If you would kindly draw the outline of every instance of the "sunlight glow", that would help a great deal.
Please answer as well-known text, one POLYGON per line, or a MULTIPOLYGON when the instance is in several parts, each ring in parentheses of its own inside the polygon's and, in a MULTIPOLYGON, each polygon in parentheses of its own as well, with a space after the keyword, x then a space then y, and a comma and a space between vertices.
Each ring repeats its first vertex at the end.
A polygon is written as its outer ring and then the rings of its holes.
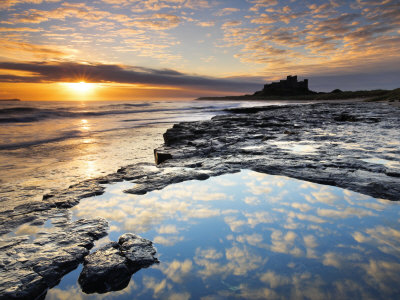
POLYGON ((90 129, 90 123, 89 125, 88 120, 84 119, 83 119, 81 120, 80 121, 80 127, 83 133, 84 132, 89 131, 90 129))
POLYGON ((96 84, 94 83, 87 83, 83 81, 75 83, 64 83, 68 88, 78 93, 84 94, 92 91, 96 86, 96 84))

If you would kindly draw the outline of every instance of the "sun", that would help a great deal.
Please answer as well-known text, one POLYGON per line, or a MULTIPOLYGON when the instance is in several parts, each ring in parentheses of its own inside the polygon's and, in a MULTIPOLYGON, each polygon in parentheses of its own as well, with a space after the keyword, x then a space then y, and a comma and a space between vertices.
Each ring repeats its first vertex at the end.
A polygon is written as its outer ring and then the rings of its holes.
POLYGON ((83 94, 90 92, 95 88, 95 84, 93 83, 87 83, 83 81, 79 81, 81 82, 71 83, 65 83, 66 86, 70 89, 78 93, 83 94))

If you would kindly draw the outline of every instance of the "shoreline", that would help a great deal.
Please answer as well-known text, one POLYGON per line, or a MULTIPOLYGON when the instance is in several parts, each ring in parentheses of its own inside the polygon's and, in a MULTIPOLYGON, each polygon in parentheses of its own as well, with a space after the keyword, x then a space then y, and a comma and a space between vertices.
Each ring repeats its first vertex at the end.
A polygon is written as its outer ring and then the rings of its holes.
POLYGON ((294 101, 298 100, 311 101, 319 101, 330 100, 334 101, 359 99, 363 99, 366 101, 391 101, 398 100, 400 96, 400 88, 390 90, 372 90, 364 91, 366 90, 354 91, 342 91, 338 89, 328 93, 324 92, 312 92, 304 94, 290 94, 285 96, 281 95, 274 95, 270 93, 262 94, 249 94, 236 96, 208 97, 202 97, 195 99, 200 101, 205 100, 216 100, 225 101, 223 100, 238 101, 244 100, 251 101, 294 101))
MULTIPOLYGON (((123 167, 116 172, 99 178, 87 180, 71 186, 67 189, 43 195, 43 201, 24 204, 1 214, 2 235, 23 224, 44 224, 49 217, 65 213, 65 218, 59 220, 58 228, 60 233, 66 228, 71 228, 68 244, 62 245, 60 236, 50 233, 42 235, 41 240, 44 244, 57 246, 50 255, 47 272, 60 267, 58 259, 65 254, 67 248, 75 247, 76 253, 68 257, 68 263, 80 263, 93 245, 93 241, 106 233, 106 220, 84 220, 79 223, 69 220, 67 214, 69 208, 79 203, 80 199, 104 193, 104 184, 125 181, 135 182, 135 187, 125 192, 140 195, 153 190, 161 189, 171 184, 191 180, 204 180, 212 176, 238 172, 243 169, 248 169, 266 174, 281 175, 313 182, 337 186, 379 198, 385 198, 389 200, 399 200, 400 190, 400 170, 397 166, 391 167, 363 160, 374 155, 386 157, 388 153, 378 152, 371 142, 383 147, 385 139, 376 139, 386 133, 389 140, 391 132, 399 132, 399 112, 382 103, 356 102, 358 103, 324 103, 299 105, 267 106, 256 109, 244 108, 205 121, 185 122, 176 124, 164 134, 165 145, 154 150, 158 154, 169 154, 168 159, 155 166, 150 163, 140 163, 123 167), (349 136, 345 134, 346 130, 353 132, 352 138, 359 145, 369 145, 368 156, 364 150, 341 148, 347 144, 349 136), (307 147, 312 146, 308 152, 297 152, 289 149, 295 145, 307 147), (80 246, 82 234, 90 236, 84 247, 80 246), (365 130, 376 131, 371 136, 372 140, 366 140, 365 130), (338 127, 342 129, 337 133, 338 127)), ((28 295, 39 295, 56 284, 55 274, 48 277, 33 270, 27 274, 23 272, 32 267, 14 261, 16 254, 32 247, 32 241, 16 237, 1 243, 2 261, 8 260, 2 282, 9 285, 0 287, 4 297, 15 295, 16 292, 28 295), (33 285, 22 284, 25 280, 33 281, 33 285)), ((42 257, 34 252, 28 261, 35 262, 42 257)), ((57 278, 61 278, 66 272, 60 272, 57 278)))

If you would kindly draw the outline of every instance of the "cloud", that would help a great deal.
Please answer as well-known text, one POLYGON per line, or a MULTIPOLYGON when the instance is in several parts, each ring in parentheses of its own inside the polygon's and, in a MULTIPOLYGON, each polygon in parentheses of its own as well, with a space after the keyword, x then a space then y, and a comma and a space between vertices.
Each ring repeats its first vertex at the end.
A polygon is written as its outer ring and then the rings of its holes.
MULTIPOLYGON (((296 73, 325 75, 332 74, 342 74, 348 72, 366 73, 366 68, 373 69, 372 74, 377 70, 384 70, 394 64, 395 58, 399 61, 399 46, 398 29, 400 25, 400 7, 393 1, 380 2, 376 1, 360 1, 358 5, 350 7, 349 3, 342 1, 331 1, 322 4, 314 2, 307 5, 307 9, 291 6, 287 8, 272 1, 250 1, 254 6, 249 10, 253 13, 240 21, 243 23, 238 26, 223 26, 225 47, 234 47, 239 50, 233 55, 243 63, 257 64, 264 67, 265 75, 272 76, 288 72, 287 70, 297 70, 296 73), (283 21, 288 26, 283 26, 278 23, 283 21)), ((393 81, 389 86, 394 87, 393 81)))
POLYGON ((301 249, 297 247, 297 243, 294 242, 299 239, 298 238, 297 234, 292 231, 288 231, 285 235, 279 230, 274 230, 271 234, 271 241, 270 250, 274 252, 290 254, 294 256, 302 256, 303 254, 302 250, 301 249))
POLYGON ((368 264, 363 264, 362 267, 366 272, 368 276, 366 278, 368 284, 378 287, 381 293, 385 293, 387 298, 391 298, 390 295, 395 296, 396 291, 398 294, 398 289, 393 289, 393 287, 397 287, 399 278, 400 266, 399 262, 370 259, 368 264))
POLYGON ((266 185, 260 185, 252 181, 248 182, 247 181, 245 185, 248 187, 248 191, 253 195, 262 195, 264 196, 270 194, 273 190, 270 186, 266 185))
POLYGON ((314 3, 309 5, 308 7, 311 11, 312 14, 318 14, 322 13, 326 14, 328 10, 332 9, 333 8, 337 6, 334 3, 330 2, 331 3, 327 3, 321 4, 319 5, 314 3))
POLYGON ((7 39, 0 39, 0 50, 5 50, 8 57, 14 58, 14 54, 16 58, 20 58, 24 56, 34 57, 36 58, 45 59, 50 57, 55 58, 66 58, 72 55, 74 51, 65 47, 61 47, 53 45, 41 45, 24 42, 5 40, 7 39))
POLYGON ((67 18, 77 18, 82 19, 86 21, 97 21, 105 18, 111 15, 111 13, 106 11, 97 9, 93 6, 89 6, 83 3, 63 3, 61 6, 52 10, 45 10, 31 9, 23 11, 20 13, 14 13, 11 18, 6 20, 2 21, 2 23, 12 24, 23 23, 32 23, 36 24, 56 19, 59 20, 64 20, 67 18))
POLYGON ((226 7, 213 14, 216 16, 220 16, 218 17, 224 16, 237 12, 241 11, 240 10, 239 8, 227 7, 226 7))
POLYGON ((168 280, 164 279, 159 282, 158 282, 156 278, 149 276, 143 276, 142 282, 143 280, 143 285, 145 288, 153 291, 153 294, 154 298, 159 298, 159 295, 164 292, 167 287, 167 281, 168 280))
POLYGON ((163 225, 158 228, 157 231, 160 234, 174 234, 178 233, 178 231, 175 225, 169 224, 165 224, 167 225, 163 225))
POLYGON ((225 22, 221 27, 223 29, 230 28, 228 27, 233 27, 237 26, 242 25, 242 21, 227 21, 229 22, 225 22))
POLYGON ((251 20, 251 23, 260 24, 272 24, 276 22, 277 20, 272 15, 263 13, 258 17, 251 20))
POLYGON ((280 286, 287 285, 291 283, 291 278, 277 274, 273 271, 267 271, 267 272, 263 274, 260 278, 260 282, 261 281, 268 284, 269 286, 270 287, 274 289, 280 286))
POLYGON ((253 12, 258 12, 261 8, 265 8, 266 7, 278 5, 278 1, 276 0, 250 0, 249 2, 255 5, 251 6, 249 10, 253 12))
POLYGON ((173 300, 189 300, 191 298, 191 294, 188 292, 184 292, 178 293, 176 292, 169 295, 168 299, 173 300))
POLYGON ((327 221, 314 215, 304 214, 300 213, 296 213, 292 211, 291 211, 287 213, 287 214, 289 218, 296 218, 302 221, 307 221, 315 223, 323 223, 327 222, 327 221))
POLYGON ((170 236, 166 237, 162 236, 157 236, 153 238, 154 243, 159 244, 170 247, 175 245, 177 243, 184 240, 184 238, 180 236, 170 236))
POLYGON ((247 219, 247 223, 251 228, 255 228, 258 224, 265 224, 272 223, 276 221, 276 217, 269 212, 267 211, 258 211, 254 212, 245 212, 244 215, 247 219))
POLYGON ((312 209, 313 208, 309 205, 305 203, 300 203, 294 202, 296 203, 292 203, 291 206, 296 209, 300 210, 302 212, 306 212, 312 209))
POLYGON ((322 188, 317 191, 311 193, 305 197, 308 202, 313 203, 324 203, 330 205, 334 205, 339 199, 339 197, 333 193, 333 191, 328 188, 322 188))
POLYGON ((344 264, 346 263, 346 259, 341 255, 337 253, 333 252, 329 252, 324 254, 323 263, 323 265, 327 266, 331 266, 341 269, 344 264))
POLYGON ((0 9, 7 9, 20 4, 39 4, 47 2, 48 3, 52 3, 59 2, 62 0, 2 0, 0 3, 0 9))
POLYGON ((211 27, 215 26, 215 22, 213 21, 200 21, 202 22, 197 22, 197 25, 203 27, 211 27))
POLYGON ((237 219, 236 217, 232 216, 228 216, 224 218, 225 223, 229 226, 231 231, 233 232, 237 232, 242 230, 243 226, 247 224, 244 220, 237 219))
POLYGON ((135 17, 135 21, 125 23, 126 26, 133 26, 138 28, 156 30, 164 30, 171 29, 176 27, 180 24, 181 20, 178 16, 172 14, 158 13, 160 14, 155 14, 148 16, 135 17))
POLYGON ((160 265, 160 267, 159 267, 169 280, 171 280, 176 283, 182 283, 187 275, 192 271, 193 265, 191 260, 187 259, 183 261, 174 260, 171 262, 167 262, 160 265))
POLYGON ((352 237, 359 243, 364 243, 373 244, 377 245, 378 249, 383 252, 389 254, 397 256, 400 254, 400 231, 390 227, 380 225, 373 228, 366 229, 365 233, 357 232, 353 232, 352 237))
POLYGON ((197 9, 204 9, 209 8, 213 5, 207 0, 187 0, 184 5, 185 8, 188 8, 196 10, 197 9))
POLYGON ((196 257, 201 257, 205 259, 216 260, 221 259, 223 256, 223 254, 219 252, 215 249, 214 248, 210 248, 202 250, 201 248, 197 248, 196 251, 196 257))
POLYGON ((260 247, 263 240, 263 239, 262 235, 255 233, 254 234, 248 235, 241 235, 237 236, 236 240, 241 243, 248 243, 248 244, 253 246, 260 247))
POLYGON ((39 32, 44 30, 40 28, 18 27, 18 28, 1 27, 0 28, 0 32, 39 32))
POLYGON ((352 217, 356 217, 360 218, 368 216, 373 216, 377 215, 368 210, 367 210, 360 208, 350 207, 348 207, 344 209, 324 209, 318 208, 317 210, 317 214, 322 217, 326 217, 338 219, 343 219, 352 217))
POLYGON ((29 77, 10 75, 1 75, 0 82, 28 82, 32 83, 49 82, 73 82, 77 81, 96 82, 103 82, 137 84, 145 84, 162 85, 182 87, 199 87, 217 90, 238 91, 249 89, 254 89, 259 87, 259 83, 255 83, 229 79, 206 77, 186 74, 170 69, 154 69, 131 66, 125 66, 106 64, 88 64, 72 62, 0 62, 0 70, 11 70, 34 72, 38 76, 29 77))
POLYGON ((260 256, 253 252, 252 250, 245 246, 242 247, 234 246, 225 250, 225 256, 228 262, 227 267, 230 272, 235 275, 240 276, 246 275, 248 272, 257 269, 261 265, 265 264, 268 259, 260 256))
POLYGON ((251 197, 247 196, 249 197, 245 197, 244 202, 249 205, 259 205, 261 202, 259 198, 257 197, 249 196, 251 197))

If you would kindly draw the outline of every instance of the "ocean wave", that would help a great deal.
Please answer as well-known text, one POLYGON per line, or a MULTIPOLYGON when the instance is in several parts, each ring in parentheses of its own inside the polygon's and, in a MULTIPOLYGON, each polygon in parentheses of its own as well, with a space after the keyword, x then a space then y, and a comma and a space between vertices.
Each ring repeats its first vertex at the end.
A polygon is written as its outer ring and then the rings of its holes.
POLYGON ((0 116, 0 123, 23 123, 34 122, 42 120, 43 118, 33 116, 31 117, 27 116, 29 117, 9 117, 1 118, 0 116))
POLYGON ((151 105, 141 104, 124 104, 124 108, 133 107, 137 109, 125 109, 120 105, 115 105, 114 107, 119 109, 111 109, 110 105, 104 106, 102 110, 100 106, 92 110, 80 111, 63 108, 51 109, 28 107, 16 107, 0 109, 0 123, 23 123, 36 122, 49 119, 64 118, 73 118, 94 117, 112 115, 134 114, 164 112, 174 112, 189 111, 197 109, 192 107, 180 108, 167 108, 139 109, 142 107, 147 107, 151 105), (108 107, 110 109, 103 109, 108 107))
POLYGON ((6 114, 21 113, 30 113, 35 112, 40 110, 41 109, 30 107, 11 107, 13 108, 8 108, 0 109, 0 115, 6 114))
POLYGON ((193 107, 189 107, 189 109, 197 110, 201 110, 216 109, 221 109, 220 107, 216 106, 191 106, 193 107))
POLYGON ((24 148, 34 146, 36 146, 49 143, 58 142, 73 138, 80 137, 84 136, 81 131, 75 130, 71 130, 73 131, 65 131, 62 135, 55 137, 51 137, 43 139, 32 140, 19 142, 15 143, 0 144, 0 150, 15 150, 20 148, 24 148))
POLYGON ((112 104, 99 106, 99 108, 122 108, 139 107, 147 107, 153 105, 150 103, 123 103, 121 104, 112 104))

